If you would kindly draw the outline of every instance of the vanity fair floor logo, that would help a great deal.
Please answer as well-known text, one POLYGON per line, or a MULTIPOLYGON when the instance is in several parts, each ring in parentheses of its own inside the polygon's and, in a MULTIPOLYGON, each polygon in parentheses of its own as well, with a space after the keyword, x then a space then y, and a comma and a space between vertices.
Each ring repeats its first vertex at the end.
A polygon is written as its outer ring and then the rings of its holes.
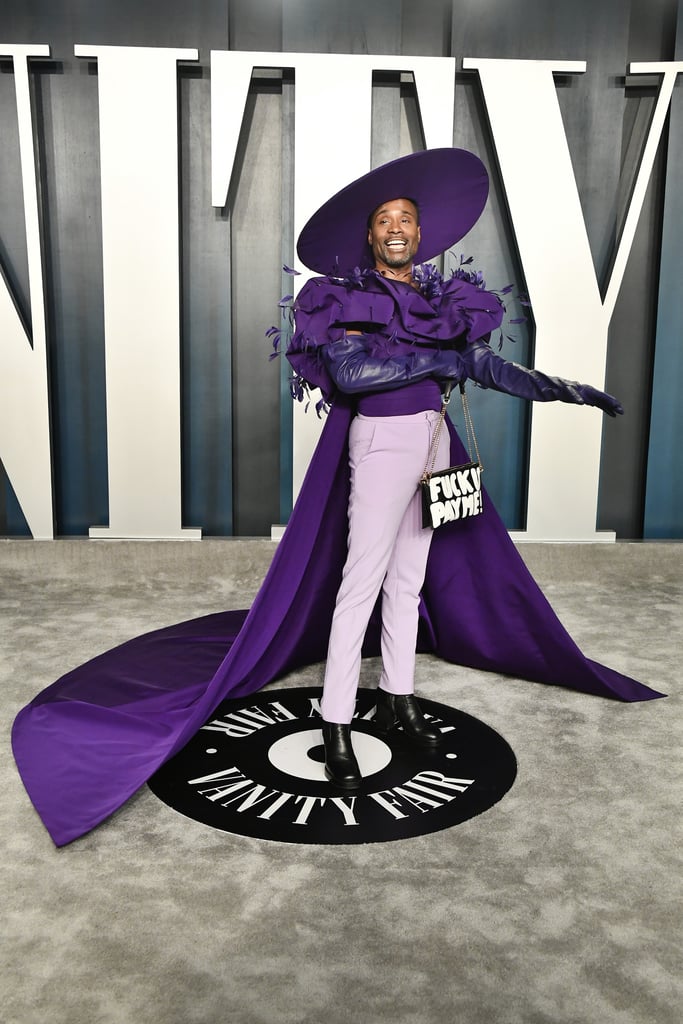
POLYGON ((190 818, 231 833, 284 842, 319 844, 375 843, 403 839, 448 828, 484 812, 503 797, 516 779, 516 759, 507 742, 488 725, 456 709, 421 698, 421 708, 442 733, 443 743, 432 751, 410 745, 399 729, 381 737, 373 725, 375 701, 372 689, 359 690, 352 740, 363 778, 362 788, 349 794, 332 786, 325 778, 318 687, 268 690, 246 698, 225 701, 185 747, 153 776, 148 785, 161 800, 190 818))

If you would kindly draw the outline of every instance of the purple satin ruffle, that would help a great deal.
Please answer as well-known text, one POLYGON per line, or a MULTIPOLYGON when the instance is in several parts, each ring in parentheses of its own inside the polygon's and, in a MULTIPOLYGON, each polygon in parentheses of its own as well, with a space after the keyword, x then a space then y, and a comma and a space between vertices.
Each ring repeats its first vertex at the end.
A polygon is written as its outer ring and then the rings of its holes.
POLYGON ((437 296, 429 300, 411 285, 388 281, 376 272, 362 275, 361 286, 328 277, 313 278, 304 285, 294 305, 296 328, 286 354, 297 373, 313 386, 320 388, 327 397, 334 389, 320 354, 321 347, 343 337, 346 325, 362 325, 365 334, 374 337, 379 352, 387 343, 447 347, 457 339, 459 343, 476 341, 488 335, 501 324, 504 312, 501 302, 495 294, 457 276, 443 282, 437 296))

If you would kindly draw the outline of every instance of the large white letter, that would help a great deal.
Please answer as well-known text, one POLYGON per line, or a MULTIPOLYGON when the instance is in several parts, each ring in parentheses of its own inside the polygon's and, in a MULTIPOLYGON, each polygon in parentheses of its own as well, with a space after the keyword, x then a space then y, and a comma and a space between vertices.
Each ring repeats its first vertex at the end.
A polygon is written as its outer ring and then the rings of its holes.
MULTIPOLYGON (((312 213, 333 194, 370 169, 372 82, 373 70, 413 72, 416 84, 426 144, 430 148, 453 145, 453 123, 455 59, 447 58, 368 55, 280 53, 212 51, 211 58, 212 156, 213 206, 225 206, 249 84, 254 68, 294 68, 296 88, 294 221, 295 239, 312 213)), ((320 420, 296 407, 294 423, 294 494, 298 491, 319 434, 320 420)), ((295 280, 300 288, 309 275, 304 274, 295 280)))
MULTIPOLYGON (((676 76, 683 68, 683 63, 632 64, 631 73, 663 72, 663 80, 604 302, 600 296, 552 73, 584 72, 585 62, 464 59, 463 67, 479 71, 481 83, 536 325, 535 363, 545 372, 604 387, 608 328, 629 254, 676 76), (524 123, 530 127, 521 145, 518 120, 510 117, 510 109, 525 110, 524 123)), ((529 475, 527 539, 589 541, 613 539, 613 534, 596 533, 602 415, 599 411, 536 404, 533 413, 529 475)))
POLYGON ((181 529, 181 504, 179 229, 177 94, 177 60, 197 60, 197 50, 77 45, 76 56, 97 58, 100 120, 108 466, 110 526, 90 529, 91 538, 199 538, 201 531, 181 529))
POLYGON ((47 45, 0 44, 0 55, 13 57, 14 66, 24 210, 25 218, 32 329, 32 347, 5 280, 0 274, 0 455, 33 537, 37 539, 51 539, 53 535, 53 512, 44 291, 34 143, 28 72, 28 57, 48 57, 51 51, 47 45))

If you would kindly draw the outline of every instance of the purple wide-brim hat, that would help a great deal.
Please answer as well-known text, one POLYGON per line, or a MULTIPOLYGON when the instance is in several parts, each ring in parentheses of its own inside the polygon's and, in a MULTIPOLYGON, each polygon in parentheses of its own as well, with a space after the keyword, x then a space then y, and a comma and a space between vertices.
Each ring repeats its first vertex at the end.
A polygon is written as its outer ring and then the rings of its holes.
POLYGON ((305 225, 298 239, 297 254, 304 265, 323 275, 341 276, 356 269, 375 265, 367 240, 367 220, 377 207, 391 199, 404 198, 415 200, 419 204, 421 236, 417 259, 424 262, 444 252, 464 236, 480 217, 487 199, 489 183, 487 171, 480 159, 470 151, 454 148, 437 148, 418 152, 381 165, 348 185, 323 204, 305 225))

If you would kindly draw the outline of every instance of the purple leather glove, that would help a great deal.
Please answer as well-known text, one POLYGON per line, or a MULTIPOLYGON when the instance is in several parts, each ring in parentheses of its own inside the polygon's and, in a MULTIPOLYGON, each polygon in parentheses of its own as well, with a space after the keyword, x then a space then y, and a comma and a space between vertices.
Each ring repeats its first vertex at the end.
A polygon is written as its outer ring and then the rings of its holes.
POLYGON ((330 376, 339 390, 348 394, 387 391, 402 387, 410 383, 427 378, 458 381, 467 377, 461 354, 454 350, 439 350, 411 347, 410 351, 388 356, 371 355, 363 335, 347 334, 344 339, 325 346, 323 353, 323 360, 330 376))
POLYGON ((597 407, 612 417, 623 413, 623 408, 614 397, 591 386, 546 375, 540 371, 524 367, 497 356, 485 342, 478 341, 467 346, 461 353, 468 377, 485 388, 493 388, 504 393, 536 401, 556 401, 597 407))

